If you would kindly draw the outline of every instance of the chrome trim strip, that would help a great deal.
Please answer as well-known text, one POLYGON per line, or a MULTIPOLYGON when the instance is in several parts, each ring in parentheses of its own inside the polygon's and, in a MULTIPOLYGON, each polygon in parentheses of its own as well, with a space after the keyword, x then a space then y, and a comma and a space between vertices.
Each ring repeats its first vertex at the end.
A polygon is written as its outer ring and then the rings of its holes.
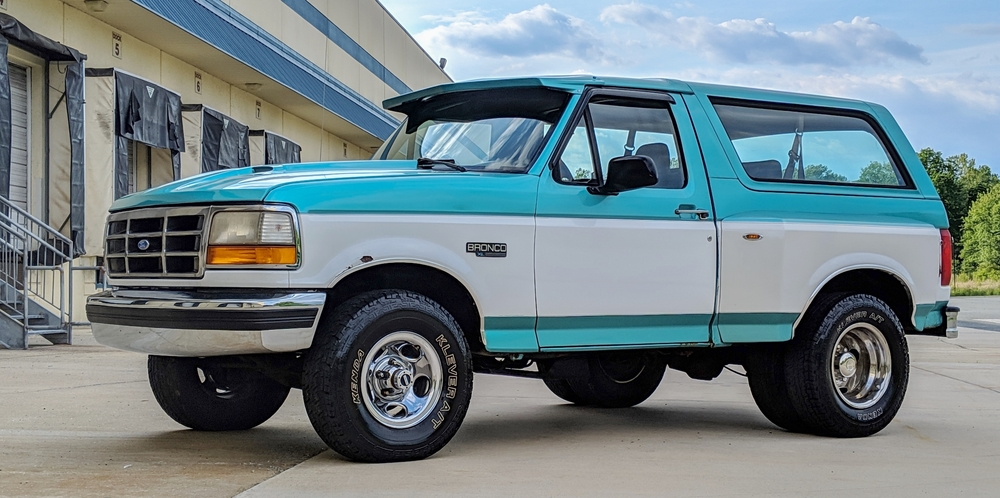
POLYGON ((229 295, 211 292, 166 290, 117 289, 89 296, 87 305, 96 305, 137 309, 164 308, 208 308, 224 310, 235 309, 286 309, 290 307, 310 307, 321 309, 325 302, 326 293, 320 292, 280 292, 255 291, 244 293, 232 291, 229 295))
POLYGON ((148 354, 172 356, 212 356, 300 351, 310 347, 322 313, 326 296, 325 292, 287 292, 260 290, 244 293, 231 291, 226 293, 168 290, 117 289, 88 297, 87 306, 134 310, 140 316, 143 310, 173 309, 182 314, 185 309, 214 309, 221 313, 278 310, 293 308, 318 310, 311 327, 262 330, 236 330, 181 329, 161 327, 153 321, 147 326, 139 326, 93 323, 92 328, 95 339, 101 344, 120 349, 148 354))

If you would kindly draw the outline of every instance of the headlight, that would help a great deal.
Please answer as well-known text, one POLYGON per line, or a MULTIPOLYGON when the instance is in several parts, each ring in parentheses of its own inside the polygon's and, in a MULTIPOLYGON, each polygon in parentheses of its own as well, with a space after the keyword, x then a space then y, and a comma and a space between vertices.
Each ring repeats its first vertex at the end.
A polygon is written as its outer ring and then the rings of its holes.
POLYGON ((207 265, 296 265, 298 258, 292 215, 286 212, 266 211, 221 211, 214 215, 211 224, 207 257, 207 265))

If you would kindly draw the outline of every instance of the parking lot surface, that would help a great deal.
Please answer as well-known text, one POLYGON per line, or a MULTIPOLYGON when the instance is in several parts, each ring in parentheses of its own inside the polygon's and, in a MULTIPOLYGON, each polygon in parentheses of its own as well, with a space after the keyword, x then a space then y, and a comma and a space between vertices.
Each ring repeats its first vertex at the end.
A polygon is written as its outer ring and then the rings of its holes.
POLYGON ((656 394, 639 407, 619 410, 580 408, 563 403, 536 380, 477 375, 473 402, 462 429, 444 450, 425 461, 378 465, 353 464, 328 451, 311 428, 296 390, 276 416, 256 430, 233 433, 199 433, 181 428, 160 411, 146 383, 145 357, 97 346, 84 330, 78 334, 77 346, 39 346, 27 351, 0 351, 0 496, 198 495, 203 496, 332 496, 546 495, 819 496, 996 496, 1000 487, 1000 298, 955 298, 952 303, 962 308, 959 340, 910 336, 911 376, 906 401, 892 425, 877 435, 862 439, 833 439, 787 433, 770 424, 755 407, 744 378, 729 372, 711 382, 696 381, 669 370, 656 394))

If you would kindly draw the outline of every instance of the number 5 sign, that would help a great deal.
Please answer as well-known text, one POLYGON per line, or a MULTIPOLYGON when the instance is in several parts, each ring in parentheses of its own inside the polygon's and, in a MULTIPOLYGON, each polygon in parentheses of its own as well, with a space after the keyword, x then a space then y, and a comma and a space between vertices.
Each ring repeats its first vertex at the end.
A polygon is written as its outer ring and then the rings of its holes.
POLYGON ((119 33, 113 32, 112 35, 113 42, 112 51, 112 55, 117 58, 122 59, 122 37, 119 33))

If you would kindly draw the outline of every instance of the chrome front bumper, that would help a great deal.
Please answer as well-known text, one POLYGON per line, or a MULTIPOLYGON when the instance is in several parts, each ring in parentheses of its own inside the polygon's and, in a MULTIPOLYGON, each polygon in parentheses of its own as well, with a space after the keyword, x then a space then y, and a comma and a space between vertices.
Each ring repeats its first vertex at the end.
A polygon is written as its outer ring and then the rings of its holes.
POLYGON ((276 292, 259 290, 242 293, 235 292, 146 290, 119 289, 89 296, 86 308, 95 338, 99 343, 120 349, 155 355, 174 356, 211 356, 298 351, 310 347, 327 295, 322 292, 276 292))

